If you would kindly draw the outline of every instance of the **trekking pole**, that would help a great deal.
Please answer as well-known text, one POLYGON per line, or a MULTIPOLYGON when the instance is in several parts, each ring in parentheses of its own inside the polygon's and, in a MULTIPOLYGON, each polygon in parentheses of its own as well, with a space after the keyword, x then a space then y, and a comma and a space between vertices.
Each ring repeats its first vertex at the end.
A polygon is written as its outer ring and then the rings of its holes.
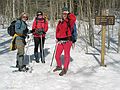
POLYGON ((54 50, 51 63, 50 66, 52 67, 53 62, 55 53, 56 53, 57 44, 56 43, 54 50))
POLYGON ((42 35, 40 36, 41 38, 41 53, 42 55, 41 60, 43 63, 43 44, 42 39, 42 35))
POLYGON ((54 57, 56 50, 56 46, 55 44, 54 52, 53 53, 51 62, 50 66, 50 70, 47 72, 50 73, 52 69, 52 67, 51 69, 53 62, 54 57))

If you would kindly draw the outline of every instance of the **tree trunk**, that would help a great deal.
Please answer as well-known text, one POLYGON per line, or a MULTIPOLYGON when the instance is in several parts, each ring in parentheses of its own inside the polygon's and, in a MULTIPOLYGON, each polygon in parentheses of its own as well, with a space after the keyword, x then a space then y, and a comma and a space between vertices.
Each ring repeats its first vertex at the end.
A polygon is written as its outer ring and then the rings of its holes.
POLYGON ((70 0, 69 4, 70 10, 71 13, 72 11, 72 1, 70 0))
POLYGON ((15 0, 13 0, 13 18, 14 20, 16 16, 15 13, 15 0))
POLYGON ((118 51, 117 51, 119 54, 120 50, 120 24, 119 26, 118 37, 118 51))
POLYGON ((54 1, 50 0, 50 26, 53 27, 53 13, 52 2, 54 1))
POLYGON ((39 6, 38 8, 38 0, 36 0, 36 8, 38 11, 39 6))
POLYGON ((26 0, 23 0, 23 2, 24 12, 26 12, 26 0))
POLYGON ((87 1, 88 5, 88 11, 87 9, 88 14, 89 18, 88 16, 89 22, 89 36, 90 46, 94 47, 94 31, 92 18, 91 13, 91 5, 90 0, 87 0, 88 2, 87 1))

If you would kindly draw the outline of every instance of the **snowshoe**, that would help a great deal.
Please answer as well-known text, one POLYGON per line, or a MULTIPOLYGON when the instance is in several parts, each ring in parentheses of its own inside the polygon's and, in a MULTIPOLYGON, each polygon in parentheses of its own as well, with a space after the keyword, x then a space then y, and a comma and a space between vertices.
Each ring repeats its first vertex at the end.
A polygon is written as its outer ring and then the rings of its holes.
POLYGON ((20 71, 25 72, 26 72, 30 69, 27 67, 26 66, 26 65, 21 66, 23 67, 18 68, 18 71, 22 72, 20 71))

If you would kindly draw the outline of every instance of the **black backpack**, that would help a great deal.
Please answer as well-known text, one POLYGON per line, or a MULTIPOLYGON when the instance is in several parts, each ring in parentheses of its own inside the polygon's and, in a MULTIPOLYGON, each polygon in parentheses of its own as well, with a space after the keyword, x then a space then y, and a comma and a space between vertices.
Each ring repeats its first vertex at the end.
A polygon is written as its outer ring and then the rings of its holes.
MULTIPOLYGON (((15 24, 17 20, 13 20, 15 21, 12 21, 10 25, 7 29, 7 31, 10 36, 14 36, 15 32, 15 24)), ((22 23, 22 22, 21 21, 21 23, 22 23)), ((21 25, 20 26, 21 28, 21 25)))

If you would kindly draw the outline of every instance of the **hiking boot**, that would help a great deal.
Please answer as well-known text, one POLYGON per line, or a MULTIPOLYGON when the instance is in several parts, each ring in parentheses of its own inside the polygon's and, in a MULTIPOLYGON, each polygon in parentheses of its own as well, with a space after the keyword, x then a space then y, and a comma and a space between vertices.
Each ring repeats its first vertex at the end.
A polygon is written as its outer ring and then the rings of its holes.
POLYGON ((53 72, 57 71, 62 70, 62 67, 56 66, 56 67, 53 71, 53 72))
POLYGON ((36 60, 36 63, 39 63, 39 60, 36 60))
POLYGON ((19 68, 18 59, 16 62, 16 68, 19 68))
POLYGON ((45 59, 41 59, 41 62, 44 63, 45 63, 45 59))
POLYGON ((19 71, 21 72, 22 71, 22 67, 19 67, 18 70, 19 71))
POLYGON ((39 62, 38 52, 35 52, 34 54, 36 63, 40 63, 39 62))
POLYGON ((35 58, 36 63, 39 63, 39 59, 37 58, 35 58))
POLYGON ((67 73, 67 69, 63 69, 59 74, 61 76, 62 76, 67 73))
POLYGON ((17 65, 14 67, 19 68, 19 65, 15 64, 17 65))
POLYGON ((43 63, 45 63, 45 61, 43 60, 40 61, 43 63))

